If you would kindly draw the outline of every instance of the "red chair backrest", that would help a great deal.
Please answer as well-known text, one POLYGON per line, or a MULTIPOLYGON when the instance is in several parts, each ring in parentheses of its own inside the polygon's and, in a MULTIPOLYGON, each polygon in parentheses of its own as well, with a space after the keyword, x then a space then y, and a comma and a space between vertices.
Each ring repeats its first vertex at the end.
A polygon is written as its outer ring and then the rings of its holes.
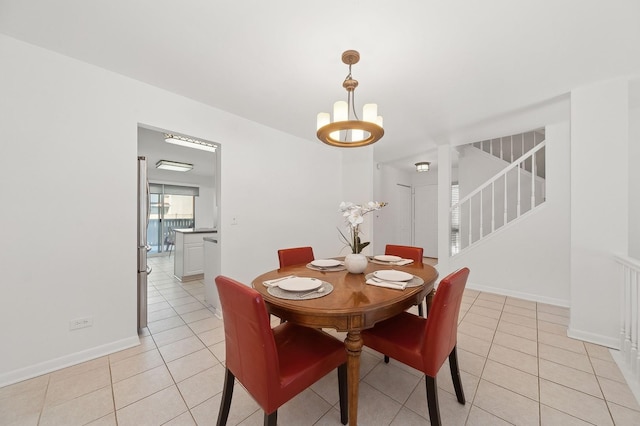
POLYGON ((424 362, 424 373, 435 378, 440 368, 451 352, 457 342, 457 332, 459 312, 463 294, 469 273, 469 269, 465 267, 450 274, 442 280, 438 286, 430 309, 427 316, 427 322, 425 330, 423 356, 424 362))
POLYGON ((225 335, 226 355, 226 366, 263 408, 269 406, 269 395, 277 395, 279 371, 278 359, 275 341, 270 326, 270 321, 263 298, 257 291, 239 282, 224 276, 219 276, 215 279, 222 308, 225 335))
POLYGON ((296 248, 292 248, 282 249, 278 250, 278 256, 280 265, 280 269, 281 268, 292 265, 303 264, 309 263, 315 259, 313 252, 312 247, 298 247, 296 248))
POLYGON ((386 245, 385 252, 386 255, 393 255, 401 257, 405 259, 412 259, 417 264, 423 264, 423 248, 419 247, 406 246, 396 245, 386 245))

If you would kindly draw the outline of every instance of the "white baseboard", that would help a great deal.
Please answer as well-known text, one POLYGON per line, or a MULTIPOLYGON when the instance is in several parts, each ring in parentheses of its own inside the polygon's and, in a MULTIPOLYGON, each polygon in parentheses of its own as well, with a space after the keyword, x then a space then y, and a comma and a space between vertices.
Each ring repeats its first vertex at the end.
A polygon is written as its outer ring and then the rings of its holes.
MULTIPOLYGON (((550 298, 532 294, 476 284, 468 282, 467 288, 480 291, 507 296, 514 297, 526 300, 548 304, 563 307, 570 307, 570 301, 561 299, 550 298)), ((569 326, 567 332, 567 336, 576 339, 596 344, 618 350, 620 342, 618 336, 612 337, 599 334, 596 334, 581 330, 577 330, 569 326)))
POLYGON ((215 317, 221 320, 222 320, 222 312, 220 308, 214 306, 213 304, 209 303, 205 300, 205 304, 206 304, 208 309, 213 313, 215 317))
POLYGON ((613 349, 620 350, 620 341, 618 336, 614 337, 607 336, 599 334, 596 334, 581 330, 577 330, 569 326, 567 332, 567 336, 576 339, 588 342, 607 347, 613 349))
POLYGON ((515 291, 506 289, 480 285, 468 282, 466 288, 495 294, 518 298, 520 299, 537 302, 563 307, 570 307, 570 301, 568 300, 552 298, 541 296, 524 292, 515 291))
POLYGON ((609 349, 612 357, 618 366, 622 373, 628 385, 636 399, 636 400, 640 405, 640 382, 637 377, 631 370, 629 365, 625 362, 624 358, 624 354, 619 350, 609 349))
POLYGON ((0 374, 0 387, 12 384, 29 379, 64 368, 94 359, 141 344, 137 334, 136 335, 110 343, 67 355, 19 369, 0 374))

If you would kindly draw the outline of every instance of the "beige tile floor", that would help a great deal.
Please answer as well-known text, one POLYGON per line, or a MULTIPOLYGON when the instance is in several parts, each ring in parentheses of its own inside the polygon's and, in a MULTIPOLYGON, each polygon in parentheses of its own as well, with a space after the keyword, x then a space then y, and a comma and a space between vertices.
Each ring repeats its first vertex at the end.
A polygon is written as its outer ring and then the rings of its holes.
MULTIPOLYGON (((172 259, 151 258, 154 271, 149 280, 149 325, 142 335, 139 346, 0 389, 0 425, 215 425, 224 375, 224 336, 222 324, 204 305, 204 287, 201 281, 182 284, 172 278, 172 259)), ((438 377, 441 413, 444 425, 640 425, 640 408, 607 348, 567 338, 568 309, 491 294, 466 290, 461 312, 458 342, 461 373, 467 404, 463 406, 457 403, 446 365, 438 377)), ((359 424, 364 425, 422 425, 428 423, 424 378, 416 371, 393 361, 384 365, 381 355, 366 349, 362 356, 359 411, 359 424)), ((340 425, 336 374, 331 374, 279 409, 279 425, 340 425)), ((262 425, 262 411, 240 385, 235 387, 229 425, 262 425)))

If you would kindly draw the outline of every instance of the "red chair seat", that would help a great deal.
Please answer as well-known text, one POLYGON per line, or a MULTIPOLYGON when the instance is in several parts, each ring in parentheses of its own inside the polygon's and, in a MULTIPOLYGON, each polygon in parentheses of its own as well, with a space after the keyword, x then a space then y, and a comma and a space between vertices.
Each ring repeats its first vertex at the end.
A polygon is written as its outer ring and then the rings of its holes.
POLYGON ((335 369, 339 365, 346 362, 346 352, 344 343, 319 330, 300 326, 287 322, 277 326, 273 330, 278 355, 280 390, 277 401, 273 401, 272 405, 268 406, 266 411, 271 412, 295 396, 316 381, 335 369))
POLYGON ((426 319, 406 312, 405 312, 375 325, 375 333, 366 333, 365 345, 369 346, 380 352, 392 358, 400 360, 404 363, 418 370, 423 371, 423 355, 422 355, 424 336, 424 330, 426 323, 426 319))

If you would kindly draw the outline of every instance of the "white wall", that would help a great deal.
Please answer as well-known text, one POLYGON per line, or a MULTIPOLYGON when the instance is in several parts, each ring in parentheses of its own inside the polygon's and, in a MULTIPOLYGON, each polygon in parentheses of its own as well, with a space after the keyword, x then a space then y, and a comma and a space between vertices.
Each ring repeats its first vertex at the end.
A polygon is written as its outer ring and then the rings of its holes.
POLYGON ((573 90, 571 96, 571 130, 572 136, 571 197, 571 304, 569 336, 617 347, 619 327, 619 269, 613 258, 613 254, 624 254, 628 248, 629 178, 626 156, 629 152, 629 86, 627 80, 620 79, 600 83, 573 90))
POLYGON ((435 166, 432 164, 429 171, 425 172, 414 172, 410 174, 411 180, 413 186, 430 185, 438 184, 438 166, 435 166))
POLYGON ((569 266, 570 250, 570 215, 570 138, 569 123, 549 124, 546 132, 547 146, 547 200, 544 205, 514 226, 509 225, 501 231, 485 239, 474 249, 449 259, 449 264, 445 272, 465 266, 470 267, 469 287, 497 293, 560 305, 570 306, 570 270, 569 266))
POLYGON ((486 181, 494 176, 505 168, 509 164, 500 159, 471 146, 467 145, 456 148, 459 150, 459 172, 458 177, 459 191, 459 199, 463 198, 475 190, 486 181))
MULTIPOLYGON (((341 150, 342 164, 340 175, 341 201, 350 202, 360 204, 374 201, 374 177, 373 146, 346 149, 336 148, 331 149, 341 150)), ((363 254, 371 255, 376 243, 374 239, 374 229, 379 218, 377 210, 366 215, 363 223, 360 227, 362 242, 370 242, 369 246, 362 250, 363 254)), ((337 220, 333 222, 347 236, 344 219, 339 211, 339 202, 335 207, 337 220)), ((341 256, 350 253, 350 248, 339 240, 338 231, 335 227, 332 235, 336 235, 336 240, 339 244, 339 250, 332 253, 338 252, 341 256)))
MULTIPOLYGON (((640 105, 630 109, 629 116, 629 180, 629 242, 628 255, 640 260, 640 166, 640 127, 640 105)), ((640 82, 636 83, 640 86, 640 82)))
POLYGON ((216 228, 215 217, 215 188, 212 181, 211 185, 203 185, 199 186, 199 196, 195 198, 195 228, 216 228))
POLYGON ((0 265, 3 275, 3 296, 0 300, 0 342, 0 386, 51 370, 137 344, 136 319, 136 167, 138 123, 219 141, 222 145, 220 238, 222 245, 222 273, 247 282, 262 272, 277 266, 276 248, 310 243, 322 257, 335 253, 339 247, 335 234, 337 208, 342 196, 340 151, 318 143, 300 139, 87 64, 0 35, 0 55, 4 60, 0 91, 0 124, 4 139, 0 161, 0 179, 3 183, 3 198, 16 208, 0 210, 0 221, 5 224, 0 265), (93 327, 71 332, 67 330, 70 319, 93 316, 93 327), (117 214, 103 206, 105 194, 117 201, 117 214), (236 216, 238 225, 229 225, 236 216))

